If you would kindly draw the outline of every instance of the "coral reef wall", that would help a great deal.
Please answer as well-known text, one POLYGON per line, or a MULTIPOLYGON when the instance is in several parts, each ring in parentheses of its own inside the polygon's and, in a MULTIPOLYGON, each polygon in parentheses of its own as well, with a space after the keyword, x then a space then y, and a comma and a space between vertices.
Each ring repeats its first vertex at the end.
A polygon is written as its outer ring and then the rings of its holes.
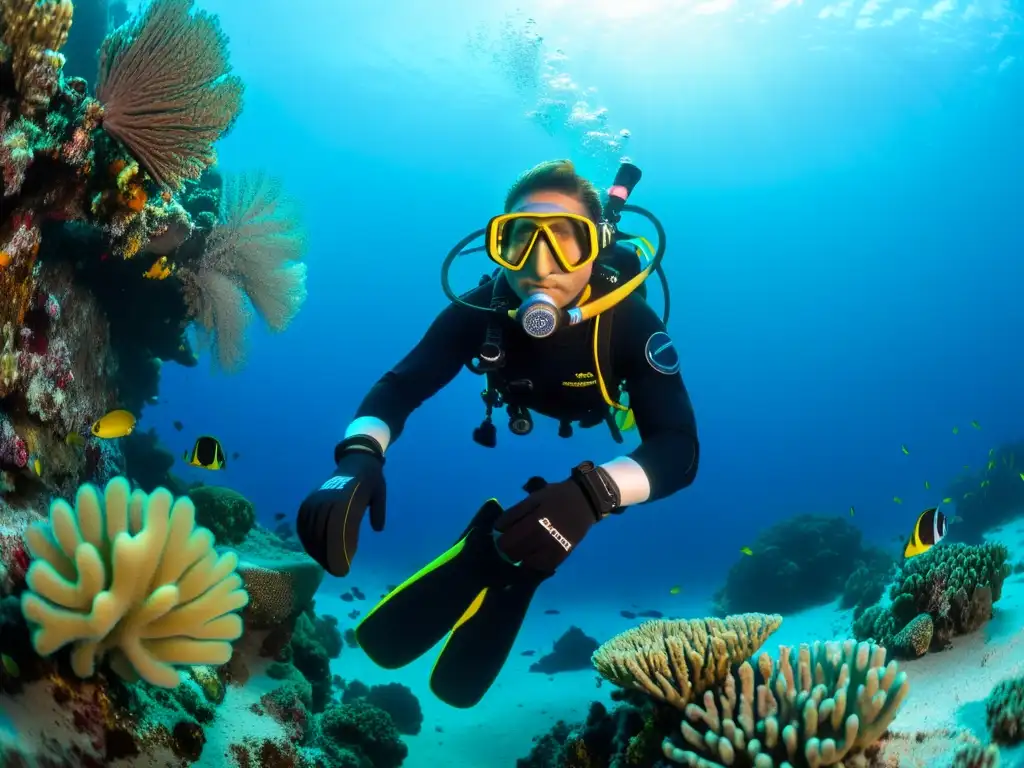
POLYGON ((194 8, 194 0, 153 0, 109 33, 107 1, 83 0, 76 9, 69 0, 0 0, 0 511, 0 526, 19 531, 30 517, 42 514, 50 496, 66 496, 83 481, 102 483, 125 468, 118 436, 94 435, 89 427, 113 408, 128 410, 137 419, 157 394, 161 363, 197 364, 187 331, 194 326, 214 345, 214 360, 229 369, 244 362, 244 334, 254 314, 278 331, 285 329, 305 299, 304 239, 296 212, 275 182, 259 173, 225 177, 215 170, 215 143, 231 129, 241 112, 245 86, 231 71, 227 41, 216 16, 194 8), (76 71, 97 71, 95 87, 66 71, 64 48, 71 39, 77 52, 100 50, 92 62, 82 60, 76 71))

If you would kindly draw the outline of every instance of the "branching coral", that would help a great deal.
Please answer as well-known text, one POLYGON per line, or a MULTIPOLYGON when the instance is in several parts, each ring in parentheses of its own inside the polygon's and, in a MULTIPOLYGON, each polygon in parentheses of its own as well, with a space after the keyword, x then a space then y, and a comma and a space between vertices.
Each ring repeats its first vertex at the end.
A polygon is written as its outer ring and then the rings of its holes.
POLYGON ((724 681, 731 667, 753 655, 782 623, 780 615, 743 614, 719 619, 671 620, 653 620, 618 635, 600 646, 593 656, 593 664, 601 675, 618 686, 643 691, 658 700, 682 708, 706 691, 724 681))
POLYGON ((107 485, 102 497, 94 486, 84 485, 78 492, 74 509, 61 499, 51 505, 49 524, 35 523, 26 530, 26 542, 34 559, 27 576, 28 590, 22 598, 23 615, 34 626, 33 646, 43 657, 72 642, 71 667, 80 678, 93 675, 98 660, 111 651, 114 671, 130 679, 139 676, 156 686, 176 687, 181 678, 174 665, 223 664, 231 657, 231 642, 242 634, 242 621, 235 612, 244 607, 248 599, 236 570, 237 554, 216 555, 209 530, 194 527, 194 507, 186 497, 176 501, 162 488, 148 496, 140 491, 132 492, 126 479, 117 477, 107 485))
POLYGON ((212 144, 230 129, 241 108, 243 89, 242 80, 230 74, 226 39, 215 15, 200 11, 192 14, 193 0, 152 0, 143 13, 109 35, 102 45, 96 94, 104 106, 103 128, 122 142, 141 163, 157 183, 176 190, 185 179, 194 179, 215 160, 212 144))
POLYGON ((244 334, 250 319, 248 301, 273 331, 282 331, 289 325, 306 298, 306 265, 300 261, 305 248, 305 239, 294 204, 283 195, 279 182, 262 174, 228 177, 222 197, 220 219, 209 236, 203 252, 194 263, 182 266, 178 274, 184 286, 186 299, 195 320, 216 347, 216 358, 223 369, 235 369, 244 358, 244 334))
POLYGON ((865 768, 869 763, 863 752, 878 740, 895 717, 909 689, 905 673, 899 671, 896 662, 885 663, 886 649, 874 645, 847 640, 843 643, 819 642, 793 649, 782 645, 777 665, 765 652, 757 659, 757 670, 747 661, 715 691, 705 691, 702 703, 687 705, 681 732, 689 749, 680 748, 666 739, 663 752, 669 760, 696 768, 714 768, 724 766, 771 768, 778 766, 809 768, 841 764, 851 768, 865 768))
MULTIPOLYGON (((868 609, 854 621, 854 634, 860 639, 872 639, 901 654, 909 649, 901 633, 913 620, 919 623, 918 629, 923 631, 922 614, 929 614, 932 625, 931 648, 940 649, 947 646, 953 636, 971 633, 992 617, 992 604, 1000 598, 1004 579, 1009 573, 1007 548, 999 543, 975 546, 960 544, 943 545, 904 562, 884 599, 868 609)), ((916 646, 910 646, 914 655, 918 655, 916 646)))
POLYGON ((23 111, 34 112, 45 109, 58 87, 64 57, 58 52, 66 41, 71 27, 73 7, 71 0, 0 0, 0 14, 3 20, 2 42, 11 50, 12 68, 17 89, 22 98, 23 111))

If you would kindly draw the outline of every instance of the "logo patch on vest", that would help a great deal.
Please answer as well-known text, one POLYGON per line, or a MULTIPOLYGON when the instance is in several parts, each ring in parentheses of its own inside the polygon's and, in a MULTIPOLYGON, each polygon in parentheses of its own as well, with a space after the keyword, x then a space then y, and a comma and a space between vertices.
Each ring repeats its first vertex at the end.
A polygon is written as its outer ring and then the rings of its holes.
POLYGON ((658 331, 651 335, 647 341, 645 348, 645 357, 650 366, 658 372, 667 375, 674 375, 680 370, 680 360, 673 342, 666 332, 658 331))

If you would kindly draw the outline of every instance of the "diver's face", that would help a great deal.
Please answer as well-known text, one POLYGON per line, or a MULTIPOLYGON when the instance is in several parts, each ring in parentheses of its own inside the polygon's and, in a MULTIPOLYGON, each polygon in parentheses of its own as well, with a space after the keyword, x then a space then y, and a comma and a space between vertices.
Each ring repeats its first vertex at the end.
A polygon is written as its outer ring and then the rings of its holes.
MULTIPOLYGON (((540 292, 546 294, 561 308, 568 306, 585 288, 592 276, 593 262, 570 273, 563 272, 551 251, 546 238, 539 238, 521 270, 515 271, 504 269, 506 280, 520 299, 524 300, 531 295, 540 292)), ((561 192, 541 191, 527 196, 516 202, 514 209, 531 204, 542 203, 559 206, 568 212, 588 217, 588 212, 580 201, 574 197, 561 192)), ((583 256, 581 246, 575 239, 568 242, 559 241, 570 264, 583 256)))

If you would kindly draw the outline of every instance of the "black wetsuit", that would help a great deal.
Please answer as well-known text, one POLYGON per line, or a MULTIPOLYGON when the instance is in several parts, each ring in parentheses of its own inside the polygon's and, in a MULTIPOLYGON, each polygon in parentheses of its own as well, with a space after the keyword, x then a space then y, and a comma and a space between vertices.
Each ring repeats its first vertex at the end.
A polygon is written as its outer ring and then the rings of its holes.
MULTIPOLYGON (((506 361, 499 375, 509 386, 504 400, 563 422, 578 422, 585 426, 604 424, 609 408, 601 393, 595 363, 594 320, 561 329, 548 339, 532 339, 511 319, 494 320, 494 314, 451 304, 436 317, 417 346, 375 384, 358 408, 357 417, 375 417, 388 425, 393 440, 399 436, 409 415, 452 380, 479 353, 490 323, 501 322, 506 361)), ((644 469, 651 487, 650 500, 661 499, 691 484, 697 472, 699 449, 695 419, 690 400, 677 366, 661 364, 667 345, 672 346, 661 320, 641 296, 634 294, 601 316, 601 323, 611 322, 609 361, 600 363, 608 392, 615 399, 624 379, 642 444, 628 455, 644 469)), ((462 297, 471 305, 488 307, 494 288, 493 280, 462 297)), ((679 360, 670 348, 669 359, 679 360)), ((511 294, 506 283, 499 287, 511 294)))

